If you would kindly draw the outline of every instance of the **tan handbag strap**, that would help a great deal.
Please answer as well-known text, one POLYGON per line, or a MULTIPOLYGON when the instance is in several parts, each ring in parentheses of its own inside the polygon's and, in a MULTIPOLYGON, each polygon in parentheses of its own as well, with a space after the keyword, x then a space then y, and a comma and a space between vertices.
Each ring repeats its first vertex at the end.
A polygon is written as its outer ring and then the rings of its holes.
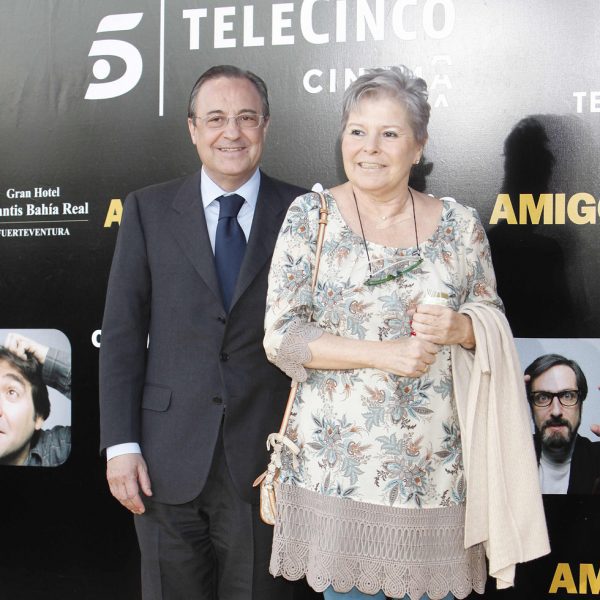
MULTIPOLYGON (((311 289, 313 293, 316 286, 326 226, 328 221, 328 211, 327 202, 323 194, 319 192, 320 199, 319 218, 319 227, 317 237, 317 243, 315 257, 315 262, 312 275, 311 289)), ((280 435, 284 435, 286 431, 298 387, 298 382, 293 380, 279 432, 280 435)))

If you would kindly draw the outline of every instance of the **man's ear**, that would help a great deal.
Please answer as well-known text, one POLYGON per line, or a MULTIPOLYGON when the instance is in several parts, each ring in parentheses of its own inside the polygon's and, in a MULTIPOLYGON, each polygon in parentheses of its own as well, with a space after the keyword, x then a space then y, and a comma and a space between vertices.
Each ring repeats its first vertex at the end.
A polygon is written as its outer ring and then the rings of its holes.
POLYGON ((196 129, 194 120, 192 118, 188 118, 187 120, 189 132, 191 137, 191 140, 194 145, 196 144, 196 129))
POLYGON ((42 416, 38 415, 36 415, 34 421, 34 426, 36 431, 41 429, 42 426, 45 420, 42 416))
POLYGON ((270 118, 268 118, 264 120, 263 129, 263 139, 265 139, 270 122, 270 118))

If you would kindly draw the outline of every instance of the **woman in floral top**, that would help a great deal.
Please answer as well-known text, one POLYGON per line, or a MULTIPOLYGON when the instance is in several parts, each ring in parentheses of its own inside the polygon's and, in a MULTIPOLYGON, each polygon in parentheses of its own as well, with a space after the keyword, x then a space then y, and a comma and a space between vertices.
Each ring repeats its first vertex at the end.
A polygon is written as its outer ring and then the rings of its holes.
POLYGON ((474 589, 482 594, 486 577, 484 553, 481 544, 464 550, 464 511, 466 494, 459 425, 454 399, 450 347, 453 343, 472 349, 475 343, 471 319, 457 310, 467 302, 486 302, 501 310, 486 236, 475 211, 452 201, 443 201, 408 188, 411 167, 419 163, 427 137, 429 114, 426 83, 403 67, 369 70, 352 84, 344 96, 341 147, 347 182, 324 193, 330 211, 315 292, 311 294, 311 273, 314 262, 320 203, 318 194, 309 193, 295 200, 282 227, 271 266, 267 306, 265 348, 270 359, 300 384, 287 434, 302 449, 297 457, 284 450, 270 573, 294 580, 306 576, 308 583, 328 600, 364 598, 464 598, 474 589))

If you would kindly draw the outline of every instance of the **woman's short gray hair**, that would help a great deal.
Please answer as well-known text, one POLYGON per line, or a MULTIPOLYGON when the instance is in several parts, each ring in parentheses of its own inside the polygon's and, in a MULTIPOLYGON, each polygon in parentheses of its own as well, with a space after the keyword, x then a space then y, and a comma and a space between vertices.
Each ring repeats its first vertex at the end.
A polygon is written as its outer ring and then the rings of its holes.
POLYGON ((401 65, 388 68, 375 68, 369 69, 355 80, 346 90, 343 101, 342 124, 342 131, 346 126, 350 114, 365 96, 390 96, 398 100, 406 109, 413 135, 419 144, 425 144, 428 137, 427 127, 430 115, 430 106, 428 102, 427 84, 423 79, 414 75, 411 70, 401 65))

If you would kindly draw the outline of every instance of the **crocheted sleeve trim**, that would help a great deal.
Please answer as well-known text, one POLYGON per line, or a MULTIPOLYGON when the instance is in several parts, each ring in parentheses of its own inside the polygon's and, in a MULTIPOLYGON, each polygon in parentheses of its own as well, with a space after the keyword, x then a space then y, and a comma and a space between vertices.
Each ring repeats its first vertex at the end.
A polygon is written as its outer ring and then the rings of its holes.
POLYGON ((276 366, 277 366, 295 381, 302 382, 306 381, 307 377, 307 373, 304 365, 312 360, 312 354, 308 346, 309 343, 317 339, 323 334, 323 330, 319 328, 316 324, 303 322, 298 318, 294 318, 290 323, 286 332, 281 342, 279 350, 275 357, 270 357, 276 366))

